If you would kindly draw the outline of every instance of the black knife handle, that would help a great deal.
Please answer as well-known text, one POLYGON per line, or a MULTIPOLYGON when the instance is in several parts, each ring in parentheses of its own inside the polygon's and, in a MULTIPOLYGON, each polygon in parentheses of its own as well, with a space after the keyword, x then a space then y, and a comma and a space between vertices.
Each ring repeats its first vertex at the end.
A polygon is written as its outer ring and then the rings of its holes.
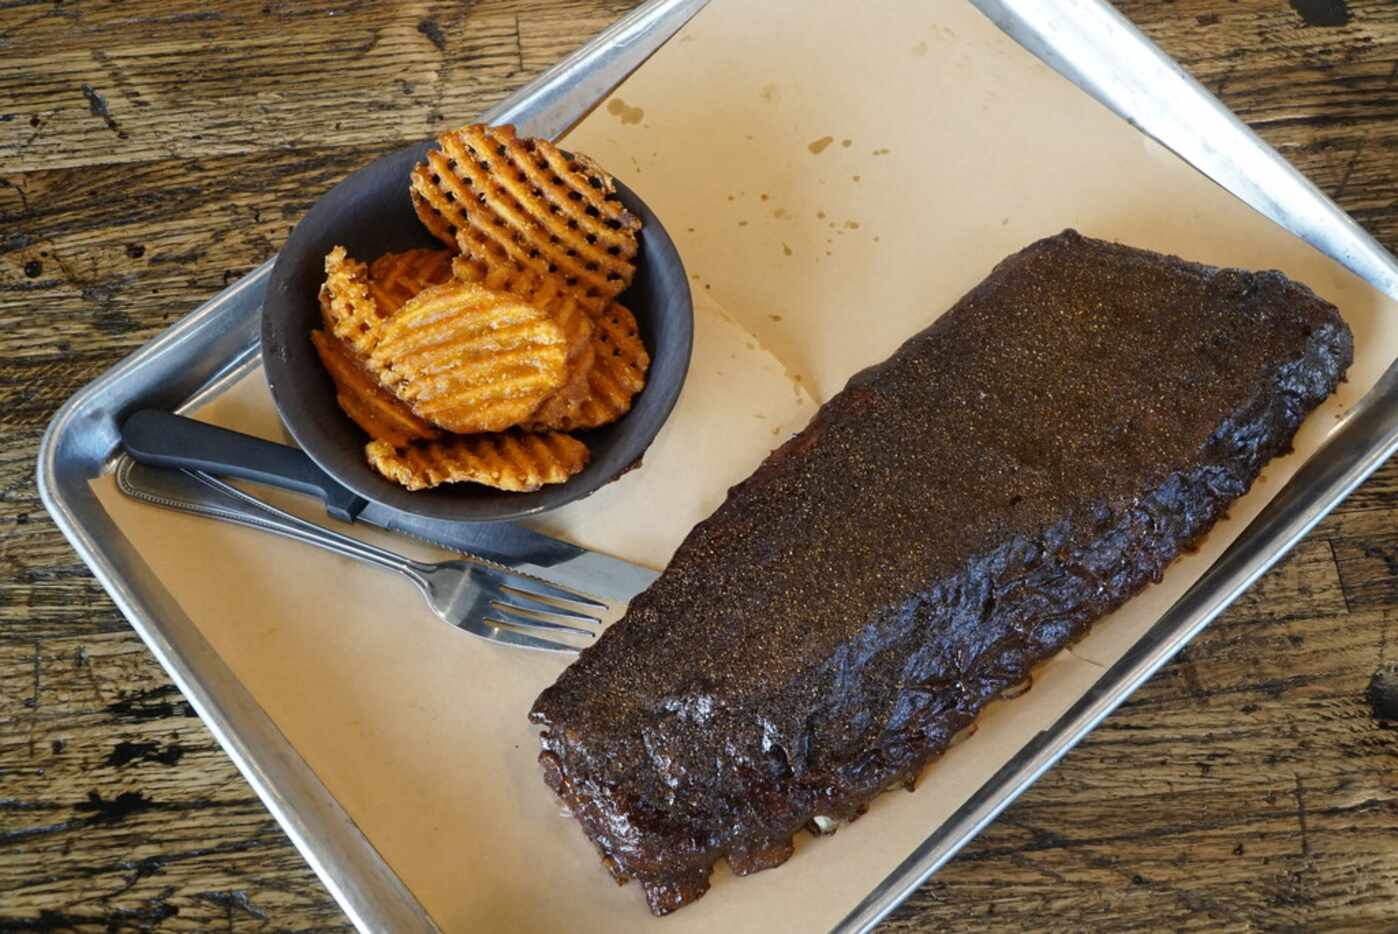
POLYGON ((344 521, 352 521, 368 502, 335 481, 300 450, 160 410, 144 409, 131 414, 121 426, 122 439, 128 454, 138 462, 155 466, 204 471, 214 475, 235 477, 315 496, 321 499, 330 515, 344 521))

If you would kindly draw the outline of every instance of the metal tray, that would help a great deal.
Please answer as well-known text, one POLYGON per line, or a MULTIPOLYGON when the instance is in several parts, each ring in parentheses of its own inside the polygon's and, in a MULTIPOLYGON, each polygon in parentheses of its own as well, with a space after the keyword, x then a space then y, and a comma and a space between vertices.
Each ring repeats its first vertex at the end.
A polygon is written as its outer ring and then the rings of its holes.
MULTIPOLYGON (((112 468, 121 453, 117 427, 123 414, 143 405, 191 409, 219 392, 257 362, 260 300, 272 265, 269 260, 72 397, 54 417, 41 444, 37 469, 40 494, 57 524, 177 684, 356 926, 363 930, 435 930, 426 912, 188 618, 94 497, 88 481, 112 468)), ((1398 297, 1398 262, 1103 0, 970 0, 1021 45, 1258 210, 1391 296, 1398 297)), ((1398 448, 1398 368, 1396 363, 1211 569, 1048 730, 1042 731, 847 915, 837 930, 866 930, 886 915, 1291 548, 1304 534, 1398 448)), ((704 0, 651 0, 482 118, 491 122, 514 122, 532 135, 556 136, 577 121, 704 5, 704 0)))

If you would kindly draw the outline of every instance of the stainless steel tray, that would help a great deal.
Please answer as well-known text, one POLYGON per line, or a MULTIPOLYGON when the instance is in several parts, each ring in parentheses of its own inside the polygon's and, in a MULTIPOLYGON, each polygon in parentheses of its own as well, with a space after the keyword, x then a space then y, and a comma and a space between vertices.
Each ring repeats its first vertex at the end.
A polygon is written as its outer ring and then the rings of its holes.
MULTIPOLYGON (((203 637, 105 512, 88 485, 121 455, 117 427, 123 414, 140 406, 192 407, 214 395, 256 362, 260 300, 271 267, 269 260, 74 396, 55 416, 41 444, 37 473, 41 496, 56 522, 166 669, 354 923, 362 930, 433 930, 426 912, 203 637)), ((1392 296, 1398 297, 1398 263, 1341 211, 1102 0, 971 0, 1016 41, 1258 210, 1392 296)), ((867 930, 908 895, 1295 544, 1306 532, 1398 448, 1398 369, 1395 364, 1224 555, 1086 695, 1018 754, 847 915, 839 930, 867 930)), ((579 119, 703 5, 705 0, 651 0, 483 118, 518 124, 534 135, 556 136, 579 119)))

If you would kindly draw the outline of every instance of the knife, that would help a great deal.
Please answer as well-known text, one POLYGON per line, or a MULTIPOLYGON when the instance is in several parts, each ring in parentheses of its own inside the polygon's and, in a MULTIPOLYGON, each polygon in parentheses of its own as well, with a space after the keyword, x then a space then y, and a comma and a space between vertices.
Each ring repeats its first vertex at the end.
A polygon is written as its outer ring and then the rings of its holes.
POLYGON ((438 545, 468 558, 496 564, 610 601, 627 603, 657 578, 658 571, 568 543, 510 522, 466 523, 418 517, 360 498, 327 475, 301 450, 167 412, 149 409, 134 413, 122 423, 122 438, 129 460, 118 466, 117 481, 121 491, 138 499, 197 514, 211 513, 245 525, 257 525, 256 510, 199 481, 200 473, 238 478, 317 497, 332 517, 349 522, 361 522, 438 545))

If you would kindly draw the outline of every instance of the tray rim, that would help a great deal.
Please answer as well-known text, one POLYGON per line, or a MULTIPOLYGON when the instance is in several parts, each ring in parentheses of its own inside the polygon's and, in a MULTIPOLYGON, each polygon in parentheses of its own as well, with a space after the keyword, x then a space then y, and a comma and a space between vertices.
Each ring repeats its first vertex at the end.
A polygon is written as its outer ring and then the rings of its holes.
MULTIPOLYGON (((186 316, 73 395, 54 415, 40 443, 36 475, 41 499, 65 536, 200 716, 358 930, 437 930, 435 923, 304 760, 213 650, 100 507, 87 482, 110 469, 119 453, 118 418, 133 406, 132 381, 172 371, 177 357, 185 379, 171 379, 165 395, 146 393, 140 403, 184 408, 213 396, 257 361, 260 302, 274 257, 186 316), (189 368, 185 355, 198 352, 201 366, 189 368)), ((1398 297, 1398 261, 1104 0, 967 0, 1030 52, 1256 209, 1391 296, 1398 297), (1141 85, 1180 106, 1142 110, 1141 85), (1142 68, 1134 81, 1109 65, 1123 55, 1142 68), (1234 154, 1202 140, 1206 128, 1239 147, 1234 154)), ((1398 366, 1397 361, 1337 426, 1319 455, 1313 456, 1203 577, 1051 727, 1025 746, 836 926, 839 931, 865 931, 877 924, 1296 544, 1307 532, 1398 449, 1398 366)), ((649 0, 482 117, 491 121, 532 119, 535 134, 557 136, 573 125, 708 0, 649 0)))
MULTIPOLYGON (((263 264, 225 293, 200 308, 104 374, 64 405, 51 421, 39 448, 38 484, 41 500, 74 548, 358 930, 437 931, 438 927, 288 740, 205 639, 107 515, 88 486, 89 480, 109 470, 114 460, 120 382, 157 362, 172 349, 218 332, 266 278, 271 266, 263 264)), ((209 386, 219 386, 243 371, 256 345, 247 345, 214 376, 209 386)), ((191 400, 209 395, 201 390, 191 400)))

